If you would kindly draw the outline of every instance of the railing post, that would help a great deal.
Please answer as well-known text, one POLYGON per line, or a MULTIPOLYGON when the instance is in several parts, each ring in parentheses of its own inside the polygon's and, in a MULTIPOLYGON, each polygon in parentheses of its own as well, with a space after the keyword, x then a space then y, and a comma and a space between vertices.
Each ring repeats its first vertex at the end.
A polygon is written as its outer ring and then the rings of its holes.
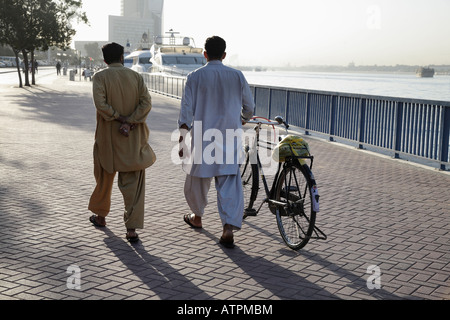
POLYGON ((335 115, 336 105, 338 100, 338 96, 334 95, 331 98, 330 108, 329 127, 329 141, 334 141, 335 127, 335 115))
POLYGON ((310 95, 308 91, 307 93, 305 111, 305 135, 310 135, 309 130, 309 116, 310 110, 309 112, 310 106, 310 95))
POLYGON ((450 107, 446 106, 442 106, 441 128, 440 133, 441 131, 440 146, 440 157, 439 155, 440 164, 439 166, 440 170, 446 170, 446 166, 445 166, 444 162, 450 162, 449 155, 449 149, 450 137, 449 139, 450 131, 450 107))
POLYGON ((163 83, 163 94, 167 96, 168 80, 169 77, 165 77, 163 83))
POLYGON ((358 123, 359 121, 358 128, 358 134, 357 132, 358 138, 357 136, 358 142, 358 149, 363 149, 364 147, 364 143, 365 135, 364 137, 365 125, 365 117, 366 103, 366 99, 362 98, 360 98, 359 116, 358 123))
POLYGON ((398 159, 400 156, 401 147, 402 127, 403 121, 402 123, 403 113, 403 102, 397 102, 396 105, 394 119, 395 122, 394 127, 394 140, 393 144, 394 150, 394 158, 398 159))
POLYGON ((269 120, 271 116, 271 112, 272 98, 272 90, 273 89, 269 88, 268 106, 268 113, 267 117, 269 120))
POLYGON ((284 117, 286 122, 289 123, 289 111, 290 95, 290 91, 288 90, 286 90, 286 96, 285 109, 285 113, 284 117))
POLYGON ((254 111, 254 115, 257 115, 257 89, 259 88, 255 87, 254 88, 254 96, 253 96, 255 108, 254 111))

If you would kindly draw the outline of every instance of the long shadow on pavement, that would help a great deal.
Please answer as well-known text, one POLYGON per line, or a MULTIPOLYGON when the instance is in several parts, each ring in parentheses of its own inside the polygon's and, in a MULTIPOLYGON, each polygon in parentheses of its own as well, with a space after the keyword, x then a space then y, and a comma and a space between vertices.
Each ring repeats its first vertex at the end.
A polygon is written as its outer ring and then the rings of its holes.
POLYGON ((332 271, 337 277, 344 278, 351 283, 347 286, 375 299, 382 300, 397 300, 402 298, 392 293, 382 289, 369 289, 367 285, 367 280, 362 277, 357 275, 334 263, 322 257, 318 254, 313 254, 308 252, 304 252, 300 251, 298 254, 310 260, 315 264, 320 265, 332 271))
MULTIPOLYGON (((317 254, 312 254, 306 251, 300 251, 296 252, 286 248, 280 250, 286 255, 295 257, 299 255, 311 261, 315 264, 319 265, 328 269, 335 274, 340 278, 344 278, 352 284, 348 286, 356 291, 364 292, 364 294, 372 297, 375 299, 387 299, 392 300, 401 299, 401 298, 385 290, 381 289, 371 290, 367 288, 367 284, 366 280, 359 276, 334 263, 331 262, 317 254)), ((283 244, 280 238, 279 234, 275 235, 261 228, 260 228, 246 220, 245 223, 251 227, 255 229, 269 237, 283 244)))
MULTIPOLYGON (((239 248, 238 244, 232 249, 226 248, 220 245, 220 247, 227 256, 250 277, 261 286, 269 291, 278 298, 284 300, 292 300, 315 299, 319 298, 332 300, 340 298, 328 292, 319 286, 313 283, 285 268, 262 257, 252 257, 239 248)), ((201 233, 218 243, 217 237, 203 229, 201 233)))
POLYGON ((132 272, 153 292, 157 295, 159 299, 166 300, 210 300, 210 296, 187 279, 169 264, 162 259, 158 257, 151 255, 142 243, 130 244, 121 237, 116 235, 107 228, 101 228, 109 238, 103 239, 106 245, 120 260, 132 272))

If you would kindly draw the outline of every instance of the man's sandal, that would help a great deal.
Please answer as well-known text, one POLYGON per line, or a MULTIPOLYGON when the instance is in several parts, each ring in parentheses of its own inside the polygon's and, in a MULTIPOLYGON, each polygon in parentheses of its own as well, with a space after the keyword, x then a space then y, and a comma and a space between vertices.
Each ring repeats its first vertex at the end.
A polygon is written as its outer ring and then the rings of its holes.
POLYGON ((89 219, 92 224, 97 227, 102 228, 106 226, 107 225, 105 225, 98 223, 96 217, 97 217, 96 215, 92 215, 89 219))
POLYGON ((194 214, 185 214, 184 217, 184 221, 190 226, 195 229, 202 229, 202 226, 196 226, 191 222, 192 220, 192 216, 193 218, 194 214))
POLYGON ((227 248, 230 248, 231 249, 235 247, 234 241, 233 239, 229 240, 225 240, 222 236, 219 241, 220 244, 227 248))
POLYGON ((139 237, 137 233, 136 234, 135 236, 129 236, 127 232, 126 237, 126 239, 131 243, 135 243, 139 241, 139 237))

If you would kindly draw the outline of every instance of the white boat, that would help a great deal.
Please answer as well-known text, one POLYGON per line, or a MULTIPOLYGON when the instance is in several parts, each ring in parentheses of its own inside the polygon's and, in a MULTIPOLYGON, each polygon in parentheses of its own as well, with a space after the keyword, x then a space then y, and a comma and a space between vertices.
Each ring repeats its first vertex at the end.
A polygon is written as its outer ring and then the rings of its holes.
POLYGON ((150 72, 151 70, 152 64, 150 60, 152 56, 150 50, 136 50, 124 58, 125 61, 124 66, 126 66, 137 72, 141 73, 142 72, 150 72))
POLYGON ((131 69, 133 65, 133 59, 132 57, 130 58, 127 57, 131 54, 130 53, 124 57, 124 66, 131 69))
POLYGON ((152 56, 150 60, 152 64, 151 72, 154 73, 177 76, 185 76, 192 71, 197 69, 205 65, 207 61, 203 55, 203 48, 195 48, 195 43, 193 39, 189 37, 182 37, 176 36, 177 32, 171 30, 168 32, 169 36, 159 36, 155 38, 153 46, 150 50, 152 56))

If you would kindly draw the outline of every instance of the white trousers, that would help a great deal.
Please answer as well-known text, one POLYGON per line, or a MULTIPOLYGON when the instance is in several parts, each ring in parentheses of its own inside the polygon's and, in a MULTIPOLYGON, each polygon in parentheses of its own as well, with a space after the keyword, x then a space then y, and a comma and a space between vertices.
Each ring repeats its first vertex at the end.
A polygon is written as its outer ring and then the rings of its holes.
MULTIPOLYGON (((240 230, 242 226, 244 207, 243 191, 240 173, 239 171, 237 175, 231 175, 214 177, 215 181, 215 186, 217 193, 217 205, 219 214, 223 225, 228 224, 234 227, 235 230, 240 230)), ((213 178, 200 178, 187 175, 184 188, 185 197, 188 204, 193 213, 197 216, 203 217, 205 209, 208 203, 208 194, 211 184, 213 178)))

